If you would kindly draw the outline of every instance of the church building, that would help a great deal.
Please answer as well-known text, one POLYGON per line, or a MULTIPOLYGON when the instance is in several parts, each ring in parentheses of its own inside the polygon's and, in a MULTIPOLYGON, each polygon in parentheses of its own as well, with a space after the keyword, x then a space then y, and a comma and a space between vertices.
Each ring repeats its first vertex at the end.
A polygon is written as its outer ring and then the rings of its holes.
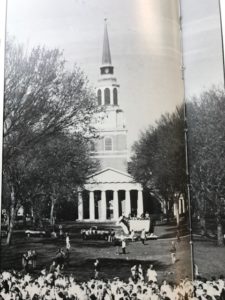
POLYGON ((141 184, 137 183, 130 174, 127 173, 127 161, 128 157, 127 140, 127 130, 123 111, 120 106, 119 90, 120 86, 117 81, 112 62, 108 35, 106 19, 105 22, 103 44, 102 62, 100 68, 100 76, 98 81, 96 90, 98 102, 98 105, 104 107, 104 117, 95 125, 97 129, 99 138, 93 144, 91 154, 93 159, 98 161, 100 168, 98 172, 89 176, 84 187, 86 192, 78 192, 78 220, 103 221, 118 220, 121 215, 128 216, 132 214, 138 216, 143 215, 143 192, 141 184), (84 202, 84 193, 86 197, 84 202))

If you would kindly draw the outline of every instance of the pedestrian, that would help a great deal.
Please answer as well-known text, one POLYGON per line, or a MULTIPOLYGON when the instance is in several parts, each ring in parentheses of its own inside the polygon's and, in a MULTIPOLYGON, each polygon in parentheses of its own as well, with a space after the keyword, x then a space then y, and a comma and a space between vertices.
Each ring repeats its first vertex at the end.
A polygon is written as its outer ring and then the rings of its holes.
POLYGON ((123 236, 121 245, 122 249, 122 254, 126 254, 126 241, 124 237, 123 236))
POLYGON ((115 237, 115 231, 112 229, 110 233, 111 238, 111 242, 113 242, 115 237))
POLYGON ((62 225, 59 225, 59 238, 62 239, 63 239, 63 229, 62 225))
POLYGON ((66 250, 68 250, 69 251, 71 247, 70 242, 69 234, 67 232, 66 234, 66 250))
POLYGON ((143 271, 142 266, 143 265, 139 264, 138 269, 138 279, 142 281, 144 280, 143 271))
POLYGON ((27 268, 28 272, 31 272, 33 268, 33 264, 32 251, 30 250, 28 250, 27 257, 27 268))
POLYGON ((137 282, 139 279, 139 270, 138 265, 134 265, 131 269, 131 277, 134 283, 138 283, 137 282))
POLYGON ((170 251, 171 255, 171 260, 173 265, 176 261, 176 248, 175 243, 173 240, 171 243, 170 251))
POLYGON ((28 255, 26 251, 22 256, 22 266, 24 271, 27 272, 28 262, 28 255))
POLYGON ((56 262, 54 259, 52 263, 50 266, 49 273, 50 273, 54 274, 56 270, 56 262))
POLYGON ((157 272, 153 269, 153 265, 151 264, 147 270, 147 273, 146 274, 148 282, 152 281, 153 282, 157 282, 157 272))
POLYGON ((144 245, 145 244, 146 236, 145 229, 143 229, 141 233, 141 236, 140 236, 142 244, 144 245))
POLYGON ((98 279, 99 275, 100 268, 100 264, 98 259, 96 259, 96 261, 94 263, 94 278, 97 279, 98 279))
POLYGON ((112 230, 110 229, 108 233, 108 242, 112 242, 112 235, 111 234, 112 230))
POLYGON ((37 260, 37 254, 35 250, 33 250, 31 256, 32 254, 32 266, 34 270, 36 268, 37 260))

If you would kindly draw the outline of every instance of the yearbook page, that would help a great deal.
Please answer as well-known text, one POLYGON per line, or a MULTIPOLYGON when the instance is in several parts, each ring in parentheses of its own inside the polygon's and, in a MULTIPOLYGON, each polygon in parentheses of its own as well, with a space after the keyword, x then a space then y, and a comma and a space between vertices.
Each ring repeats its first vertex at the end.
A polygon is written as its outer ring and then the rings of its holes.
MULTIPOLYGON (((186 56, 182 54, 183 45, 186 52, 186 37, 182 40, 181 3, 177 0, 106 0, 47 0, 8 0, 7 12, 5 52, 2 183, 0 295, 4 299, 103 299, 185 299, 194 299, 194 291, 191 281, 193 277, 191 227, 190 216, 198 215, 198 208, 190 210, 190 200, 187 169, 187 160, 184 81, 186 62, 186 56)), ((191 16, 193 8, 188 7, 191 16)))
POLYGON ((188 149, 190 186, 190 196, 192 224, 194 276, 196 292, 198 297, 224 297, 224 272, 225 258, 224 254, 225 230, 225 177, 224 168, 225 164, 224 157, 225 142, 224 125, 225 100, 224 81, 224 1, 189 1, 181 0, 182 26, 184 73, 186 104, 186 113, 188 133, 188 149))

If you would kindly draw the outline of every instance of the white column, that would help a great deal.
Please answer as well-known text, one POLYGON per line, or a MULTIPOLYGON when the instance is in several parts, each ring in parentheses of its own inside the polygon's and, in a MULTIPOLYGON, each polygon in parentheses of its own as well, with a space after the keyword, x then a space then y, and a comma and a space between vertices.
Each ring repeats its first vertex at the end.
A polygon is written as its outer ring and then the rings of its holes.
POLYGON ((89 194, 89 216, 90 220, 94 220, 95 218, 95 210, 94 195, 94 191, 90 191, 89 194))
POLYGON ((101 194, 101 218, 102 220, 106 220, 106 191, 102 191, 101 194))
POLYGON ((83 203, 82 192, 80 191, 78 191, 78 220, 83 220, 83 203))
POLYGON ((130 190, 126 190, 125 193, 125 215, 128 216, 131 212, 131 205, 130 194, 130 190))
POLYGON ((142 190, 138 190, 138 194, 137 207, 137 215, 140 216, 142 215, 144 211, 143 210, 143 195, 142 190))
POLYGON ((178 208, 178 206, 175 200, 173 206, 173 212, 175 217, 177 214, 178 208))
POLYGON ((187 212, 186 211, 185 202, 185 199, 183 197, 182 199, 183 213, 187 212))
POLYGON ((178 209, 179 207, 179 214, 182 214, 182 198, 179 198, 178 207, 179 205, 178 209))
POLYGON ((118 196, 118 192, 119 191, 115 190, 113 192, 113 218, 116 220, 120 219, 119 218, 119 205, 118 196))
POLYGON ((162 205, 162 209, 164 214, 166 214, 167 210, 166 208, 168 207, 166 207, 167 205, 167 204, 165 200, 163 200, 162 205))

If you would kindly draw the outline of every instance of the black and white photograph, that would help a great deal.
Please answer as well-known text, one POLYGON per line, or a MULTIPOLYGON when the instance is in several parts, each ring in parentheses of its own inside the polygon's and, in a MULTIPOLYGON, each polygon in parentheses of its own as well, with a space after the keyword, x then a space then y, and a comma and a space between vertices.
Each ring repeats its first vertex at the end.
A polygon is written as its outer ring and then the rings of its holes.
POLYGON ((223 1, 207 0, 45 0, 4 0, 5 32, 1 32, 1 88, 3 113, 2 130, 0 293, 0 299, 84 300, 148 300, 225 299, 225 253, 225 162, 224 158, 225 142, 225 101, 223 37, 223 1))
POLYGON ((194 277, 211 280, 210 284, 214 285, 214 282, 224 276, 225 257, 224 253, 225 231, 225 165, 224 156, 225 144, 224 117, 225 109, 224 52, 223 41, 225 21, 224 16, 225 10, 224 1, 205 1, 183 1, 182 9, 183 23, 183 55, 185 70, 185 79, 186 112, 188 135, 188 148, 190 183, 190 192, 192 216, 193 250, 194 277))

